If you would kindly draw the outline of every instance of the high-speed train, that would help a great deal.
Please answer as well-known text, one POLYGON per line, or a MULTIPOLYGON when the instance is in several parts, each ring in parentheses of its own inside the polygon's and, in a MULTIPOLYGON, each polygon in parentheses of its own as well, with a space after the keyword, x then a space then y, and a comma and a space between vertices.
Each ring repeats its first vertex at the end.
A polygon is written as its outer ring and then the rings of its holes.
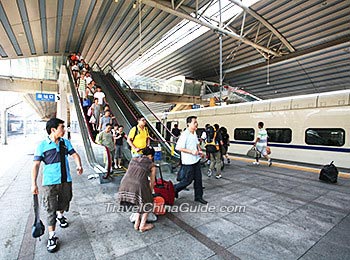
POLYGON ((227 128, 230 136, 229 154, 245 155, 252 145, 258 130, 257 125, 259 121, 263 121, 269 137, 268 142, 272 152, 272 158, 284 160, 311 164, 324 165, 334 161, 335 166, 350 169, 350 89, 332 92, 290 97, 220 106, 171 112, 167 116, 166 120, 168 128, 178 123, 180 129, 186 128, 186 117, 193 115, 198 117, 199 129, 204 129, 204 125, 208 123, 212 125, 216 123, 227 128))

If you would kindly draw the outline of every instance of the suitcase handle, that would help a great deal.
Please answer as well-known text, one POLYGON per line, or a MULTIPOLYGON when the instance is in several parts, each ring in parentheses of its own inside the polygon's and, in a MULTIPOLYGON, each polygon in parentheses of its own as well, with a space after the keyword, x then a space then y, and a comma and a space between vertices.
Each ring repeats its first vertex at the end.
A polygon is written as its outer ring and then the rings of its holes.
POLYGON ((159 168, 160 177, 162 182, 163 187, 164 185, 164 179, 163 178, 161 169, 160 164, 155 164, 156 167, 159 168))

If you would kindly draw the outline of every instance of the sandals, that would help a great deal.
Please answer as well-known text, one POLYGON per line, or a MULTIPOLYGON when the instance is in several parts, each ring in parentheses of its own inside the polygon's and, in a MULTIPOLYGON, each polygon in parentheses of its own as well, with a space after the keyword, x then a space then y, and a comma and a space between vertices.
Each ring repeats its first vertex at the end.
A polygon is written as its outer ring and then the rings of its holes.
POLYGON ((154 225, 152 224, 145 224, 145 225, 141 227, 140 225, 139 230, 141 233, 142 233, 146 231, 150 230, 154 228, 154 225))

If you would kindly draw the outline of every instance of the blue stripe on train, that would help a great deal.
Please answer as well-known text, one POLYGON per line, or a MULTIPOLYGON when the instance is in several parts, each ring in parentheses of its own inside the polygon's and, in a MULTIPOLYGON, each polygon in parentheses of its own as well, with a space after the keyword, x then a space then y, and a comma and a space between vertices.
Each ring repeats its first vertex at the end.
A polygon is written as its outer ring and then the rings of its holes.
MULTIPOLYGON (((290 148, 293 149, 302 149, 311 150, 326 151, 339 152, 346 153, 350 153, 350 148, 345 148, 327 147, 314 146, 298 145, 284 144, 280 144, 270 143, 269 146, 272 147, 290 148)), ((235 141, 230 141, 231 144, 238 144, 249 145, 253 145, 253 142, 235 141)))

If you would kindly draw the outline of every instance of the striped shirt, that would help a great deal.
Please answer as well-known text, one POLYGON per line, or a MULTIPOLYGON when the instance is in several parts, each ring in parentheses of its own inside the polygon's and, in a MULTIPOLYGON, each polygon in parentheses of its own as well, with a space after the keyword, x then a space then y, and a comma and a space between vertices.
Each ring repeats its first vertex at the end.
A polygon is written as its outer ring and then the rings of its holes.
MULTIPOLYGON (((56 145, 48 136, 47 139, 43 140, 38 146, 35 152, 34 157, 34 161, 40 161, 44 162, 43 175, 43 181, 42 185, 44 186, 48 185, 61 184, 61 164, 59 146, 59 141, 56 145)), ((66 148, 65 155, 65 159, 67 175, 67 182, 72 182, 69 167, 68 158, 68 154, 71 155, 76 153, 71 144, 69 140, 62 138, 64 142, 66 148)))

